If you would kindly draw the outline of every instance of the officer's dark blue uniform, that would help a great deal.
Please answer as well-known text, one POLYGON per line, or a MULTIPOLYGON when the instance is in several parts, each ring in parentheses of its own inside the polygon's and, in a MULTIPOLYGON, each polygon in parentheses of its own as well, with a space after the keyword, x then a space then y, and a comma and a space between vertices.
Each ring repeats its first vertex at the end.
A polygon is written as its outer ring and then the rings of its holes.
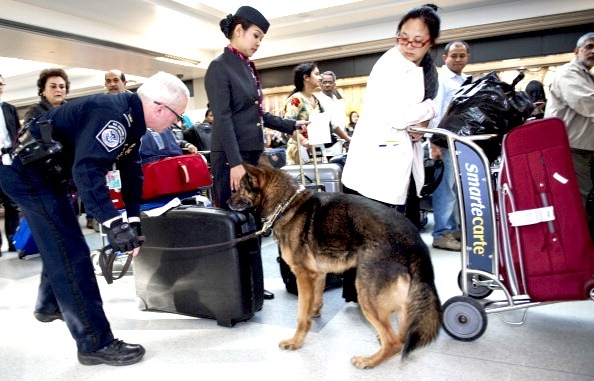
MULTIPOLYGON (((97 351, 112 342, 114 338, 102 307, 102 301, 90 257, 90 252, 80 228, 78 220, 71 207, 64 182, 44 165, 35 163, 24 165, 17 155, 11 166, 0 166, 2 185, 6 193, 20 205, 29 223, 33 235, 41 254, 43 267, 36 308, 36 312, 47 314, 61 313, 78 347, 79 352, 87 353, 97 351)), ((140 140, 146 130, 142 104, 138 95, 131 93, 124 93, 117 95, 102 94, 77 99, 50 110, 29 127, 33 136, 40 138, 40 121, 53 120, 53 138, 64 146, 60 155, 66 176, 72 175, 86 209, 101 222, 120 216, 110 200, 105 178, 115 162, 121 174, 123 198, 127 208, 128 216, 139 216, 142 186, 142 172, 138 150, 140 140)))

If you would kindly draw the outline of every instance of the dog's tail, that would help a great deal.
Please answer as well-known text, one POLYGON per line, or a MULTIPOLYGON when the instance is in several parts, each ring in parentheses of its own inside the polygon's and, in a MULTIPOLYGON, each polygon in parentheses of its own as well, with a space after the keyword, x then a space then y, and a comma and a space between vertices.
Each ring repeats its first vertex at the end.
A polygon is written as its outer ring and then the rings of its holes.
POLYGON ((426 345, 435 340, 438 335, 441 326, 442 318, 442 311, 441 304, 434 284, 425 282, 413 281, 410 286, 409 293, 409 301, 407 318, 408 328, 402 354, 403 360, 415 349, 426 345))

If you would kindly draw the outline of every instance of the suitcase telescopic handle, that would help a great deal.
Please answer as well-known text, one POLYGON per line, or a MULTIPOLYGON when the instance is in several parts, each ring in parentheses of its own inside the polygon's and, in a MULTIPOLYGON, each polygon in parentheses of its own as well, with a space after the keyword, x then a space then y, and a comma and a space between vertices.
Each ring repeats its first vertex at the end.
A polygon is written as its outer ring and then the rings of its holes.
POLYGON ((179 164, 179 169, 180 179, 184 185, 185 185, 189 184, 190 180, 189 171, 188 173, 187 166, 183 164, 182 165, 180 161, 179 164))

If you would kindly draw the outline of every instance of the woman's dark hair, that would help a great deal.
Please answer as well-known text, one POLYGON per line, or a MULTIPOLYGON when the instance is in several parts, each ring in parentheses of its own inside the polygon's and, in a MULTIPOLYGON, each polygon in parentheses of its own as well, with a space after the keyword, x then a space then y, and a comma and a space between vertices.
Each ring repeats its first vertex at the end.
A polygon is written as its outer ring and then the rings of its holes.
POLYGON ((66 73, 63 69, 55 68, 50 69, 45 69, 41 71, 37 83, 38 91, 38 95, 41 96, 43 95, 43 91, 47 82, 48 78, 58 76, 64 79, 66 88, 66 94, 69 94, 70 82, 66 73))
POLYGON ((397 34, 399 34, 403 25, 408 21, 412 19, 421 19, 428 28, 431 41, 433 45, 439 36, 440 32, 440 19, 437 13, 438 7, 433 4, 426 4, 421 6, 413 8, 407 12, 399 22, 397 30, 397 34))
POLYGON ((237 25, 241 25, 244 30, 246 30, 254 24, 254 23, 246 19, 241 17, 233 16, 232 14, 228 14, 225 18, 220 21, 219 25, 221 30, 227 39, 231 39, 233 32, 237 25))
POLYGON ((356 111, 351 111, 349 114, 349 125, 353 124, 353 119, 352 121, 353 114, 357 114, 358 116, 358 112, 356 111))
MULTIPOLYGON (((440 19, 437 13, 438 7, 433 4, 427 4, 414 8, 408 11, 399 22, 397 30, 397 34, 399 34, 403 25, 408 21, 412 19, 419 19, 428 27, 430 38, 431 43, 434 44, 440 33, 440 19)), ((424 99, 435 98, 438 88, 437 71, 434 62, 429 50, 422 60, 420 65, 423 69, 424 75, 425 94, 424 99)))
POLYGON ((294 68, 293 73, 293 82, 295 87, 291 95, 301 91, 304 89, 304 76, 310 76, 314 69, 318 67, 317 62, 306 62, 308 63, 303 63, 294 68))

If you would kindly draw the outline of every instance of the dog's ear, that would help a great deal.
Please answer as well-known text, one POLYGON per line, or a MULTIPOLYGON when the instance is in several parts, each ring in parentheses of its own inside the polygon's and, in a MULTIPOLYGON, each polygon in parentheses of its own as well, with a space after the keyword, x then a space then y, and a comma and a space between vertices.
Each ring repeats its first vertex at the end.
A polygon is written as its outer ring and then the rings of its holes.
POLYGON ((260 182, 259 179, 261 171, 258 167, 252 165, 245 162, 241 163, 246 171, 246 178, 249 185, 252 189, 255 188, 259 187, 260 182))

